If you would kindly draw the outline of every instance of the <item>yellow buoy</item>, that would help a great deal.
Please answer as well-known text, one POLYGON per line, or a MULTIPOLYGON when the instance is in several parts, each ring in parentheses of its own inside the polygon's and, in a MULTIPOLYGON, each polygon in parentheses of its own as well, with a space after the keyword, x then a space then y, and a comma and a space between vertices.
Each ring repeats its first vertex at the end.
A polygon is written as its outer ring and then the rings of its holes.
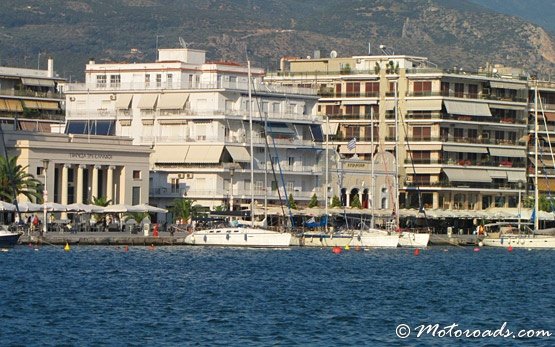
POLYGON ((346 245, 345 248, 345 250, 350 250, 350 246, 348 245, 346 245))
POLYGON ((70 247, 68 243, 66 241, 66 244, 64 248, 65 251, 68 252, 70 251, 70 247))

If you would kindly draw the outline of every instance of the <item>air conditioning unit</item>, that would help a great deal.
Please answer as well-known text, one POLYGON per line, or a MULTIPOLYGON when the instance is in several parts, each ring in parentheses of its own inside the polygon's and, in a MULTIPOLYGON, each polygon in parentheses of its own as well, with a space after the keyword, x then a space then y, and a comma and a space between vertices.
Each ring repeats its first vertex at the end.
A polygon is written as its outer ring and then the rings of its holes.
POLYGON ((75 97, 70 97, 69 100, 73 102, 74 100, 75 102, 75 97))
POLYGON ((181 179, 185 178, 185 174, 183 173, 179 173, 178 176, 179 179, 181 179))
POLYGON ((187 173, 186 176, 186 178, 191 179, 193 178, 193 173, 187 173))
POLYGON ((110 95, 110 100, 116 100, 116 96, 117 95, 114 94, 110 95))

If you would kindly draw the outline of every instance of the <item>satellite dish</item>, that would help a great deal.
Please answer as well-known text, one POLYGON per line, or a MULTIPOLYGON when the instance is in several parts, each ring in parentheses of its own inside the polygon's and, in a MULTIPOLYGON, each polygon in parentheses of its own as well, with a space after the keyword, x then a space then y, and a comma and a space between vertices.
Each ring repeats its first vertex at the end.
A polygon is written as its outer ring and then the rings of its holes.
POLYGON ((334 50, 333 49, 330 53, 330 58, 331 58, 333 59, 337 57, 337 52, 334 50))

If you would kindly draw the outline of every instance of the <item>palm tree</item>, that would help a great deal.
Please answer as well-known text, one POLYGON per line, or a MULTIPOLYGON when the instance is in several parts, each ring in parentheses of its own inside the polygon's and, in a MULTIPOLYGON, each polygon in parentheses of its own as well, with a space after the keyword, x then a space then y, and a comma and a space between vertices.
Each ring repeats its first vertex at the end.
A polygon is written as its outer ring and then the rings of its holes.
POLYGON ((24 195, 29 201, 38 200, 42 200, 42 193, 38 191, 42 183, 32 175, 27 172, 28 166, 24 167, 18 164, 17 165, 18 156, 8 157, 0 156, 0 198, 5 201, 15 201, 19 195, 24 195))
POLYGON ((107 200, 107 198, 102 196, 100 197, 94 197, 93 195, 92 200, 92 204, 98 206, 106 207, 112 203, 112 200, 107 200))
POLYGON ((197 205, 192 205, 195 201, 190 199, 184 198, 178 198, 173 201, 173 207, 171 208, 172 214, 173 212, 174 221, 181 219, 187 221, 193 216, 194 216, 197 210, 197 205))

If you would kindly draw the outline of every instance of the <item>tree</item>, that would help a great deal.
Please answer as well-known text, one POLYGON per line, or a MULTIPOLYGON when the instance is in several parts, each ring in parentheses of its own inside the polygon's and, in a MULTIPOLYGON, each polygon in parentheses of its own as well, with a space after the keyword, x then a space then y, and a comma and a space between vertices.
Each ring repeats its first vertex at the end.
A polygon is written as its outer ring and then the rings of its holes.
POLYGON ((0 198, 5 201, 15 201, 19 195, 23 195, 29 200, 42 200, 42 193, 38 191, 41 184, 33 175, 27 173, 28 166, 24 167, 18 164, 17 165, 18 156, 14 156, 9 158, 2 156, 0 159, 0 198))
POLYGON ((192 217, 194 217, 198 208, 197 205, 192 205, 195 201, 190 199, 184 198, 178 198, 173 201, 173 207, 170 209, 173 214, 174 222, 179 219, 187 221, 192 217))
POLYGON ((308 205, 309 208, 316 207, 320 204, 318 204, 318 199, 316 194, 314 193, 308 205))
POLYGON ((340 207, 342 206, 341 203, 340 199, 335 195, 334 195, 332 199, 331 206, 329 206, 333 208, 336 207, 340 207))
POLYGON ((105 207, 111 204, 112 202, 112 200, 107 200, 107 198, 105 197, 94 197, 93 195, 92 199, 92 203, 93 205, 105 207))
POLYGON ((351 207, 356 208, 362 208, 362 207, 358 194, 355 194, 350 204, 351 207))
POLYGON ((290 208, 293 209, 297 209, 296 203, 293 197, 292 193, 289 194, 288 203, 290 208))

